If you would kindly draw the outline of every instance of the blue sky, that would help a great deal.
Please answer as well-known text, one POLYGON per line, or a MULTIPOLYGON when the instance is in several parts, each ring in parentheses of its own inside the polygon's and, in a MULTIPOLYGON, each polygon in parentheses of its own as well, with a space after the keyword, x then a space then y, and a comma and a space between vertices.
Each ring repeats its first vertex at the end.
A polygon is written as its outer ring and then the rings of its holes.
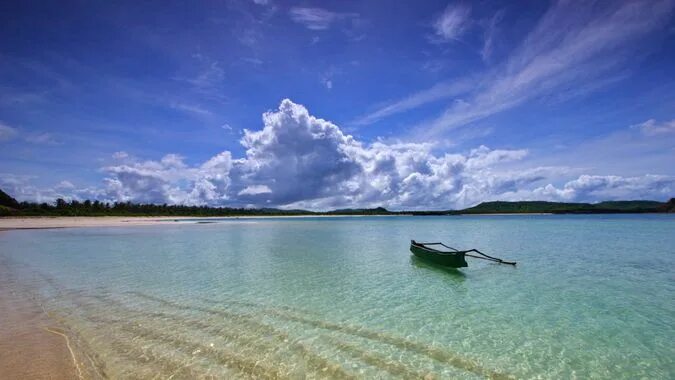
POLYGON ((55 197, 165 203, 313 208, 386 206, 395 209, 433 209, 465 207, 486 200, 518 200, 595 201, 607 199, 667 199, 675 195, 675 1, 568 1, 384 2, 241 1, 188 2, 2 2, 0 29, 0 187, 22 200, 52 201, 55 197))

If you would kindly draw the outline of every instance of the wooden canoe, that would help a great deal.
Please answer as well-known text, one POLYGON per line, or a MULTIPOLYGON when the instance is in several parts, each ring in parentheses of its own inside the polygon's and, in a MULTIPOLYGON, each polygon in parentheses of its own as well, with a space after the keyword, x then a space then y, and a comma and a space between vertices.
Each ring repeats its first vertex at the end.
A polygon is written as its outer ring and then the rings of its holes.
POLYGON ((422 259, 441 265, 454 268, 468 267, 465 257, 469 257, 493 262, 501 264, 506 264, 515 266, 517 262, 506 261, 499 258, 490 256, 476 249, 473 249, 461 251, 446 245, 440 242, 436 243, 421 243, 411 240, 410 251, 416 256, 422 259), (431 247, 443 247, 448 250, 442 250, 431 247), (480 256, 471 254, 472 252, 480 256))
POLYGON ((411 239, 410 250, 414 255, 422 259, 444 266, 456 268, 467 267, 468 265, 465 259, 465 251, 451 251, 453 250, 443 251, 435 248, 431 248, 431 246, 439 246, 443 244, 439 243, 419 243, 411 239))

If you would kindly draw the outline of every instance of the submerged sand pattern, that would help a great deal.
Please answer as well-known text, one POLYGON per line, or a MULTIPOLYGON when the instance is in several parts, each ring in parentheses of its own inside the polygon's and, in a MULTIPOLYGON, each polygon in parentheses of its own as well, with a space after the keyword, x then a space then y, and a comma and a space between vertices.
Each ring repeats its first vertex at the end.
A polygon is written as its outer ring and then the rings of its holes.
POLYGON ((444 218, 369 218, 267 221, 253 224, 210 224, 204 227, 176 225, 141 228, 70 229, 3 232, 0 236, 0 263, 9 275, 0 277, 0 296, 17 287, 52 322, 39 329, 45 340, 60 344, 63 362, 72 368, 70 378, 78 378, 78 366, 91 377, 107 378, 348 379, 430 378, 487 379, 518 378, 674 378, 672 276, 675 219, 651 216, 582 217, 444 218), (486 252, 499 252, 524 264, 515 268, 476 262, 464 271, 446 271, 411 260, 406 236, 439 236, 447 232, 458 245, 469 247, 478 242, 486 252))
POLYGON ((107 378, 233 378, 286 379, 420 378, 431 379, 452 376, 498 379, 514 378, 506 374, 486 367, 447 348, 421 342, 352 324, 329 321, 309 312, 288 306, 273 306, 245 300, 217 300, 201 297, 188 303, 137 291, 126 291, 115 294, 103 288, 87 290, 67 289, 45 274, 35 273, 37 281, 48 287, 53 299, 41 301, 74 332, 87 341, 87 347, 95 352, 87 354, 97 358, 99 374, 107 378))

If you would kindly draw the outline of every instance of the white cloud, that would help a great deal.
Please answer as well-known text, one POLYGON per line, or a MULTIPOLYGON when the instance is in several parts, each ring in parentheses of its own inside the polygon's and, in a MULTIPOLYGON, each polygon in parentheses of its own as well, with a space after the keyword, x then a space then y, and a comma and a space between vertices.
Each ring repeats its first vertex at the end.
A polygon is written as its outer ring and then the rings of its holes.
POLYGON ((245 130, 242 144, 246 149, 246 157, 238 162, 237 168, 245 181, 254 184, 265 184, 273 192, 264 198, 275 204, 284 204, 304 199, 311 199, 328 195, 334 191, 358 172, 360 168, 354 157, 347 154, 346 150, 351 146, 357 144, 351 136, 344 135, 338 127, 327 121, 311 116, 305 108, 286 99, 281 104, 277 110, 266 112, 263 116, 264 129, 257 131, 245 130))
POLYGON ((511 179, 492 171, 501 164, 522 159, 528 153, 523 150, 493 150, 482 146, 464 155, 433 155, 431 144, 387 144, 380 142, 366 145, 345 134, 333 123, 310 115, 306 108, 285 99, 277 110, 266 112, 263 116, 263 128, 257 131, 245 130, 242 145, 247 149, 244 158, 232 160, 229 152, 224 152, 202 165, 193 167, 186 165, 179 155, 167 155, 158 161, 135 161, 103 168, 107 175, 105 197, 112 199, 159 203, 227 204, 232 205, 250 204, 286 206, 303 205, 310 208, 325 207, 351 207, 355 205, 385 205, 389 207, 424 208, 448 207, 478 200, 481 195, 540 178, 519 173, 511 179))
POLYGON ((429 103, 464 93, 476 85, 474 78, 465 78, 457 81, 447 82, 440 83, 426 90, 416 93, 405 98, 386 105, 382 106, 373 112, 352 122, 357 125, 368 125, 380 120, 388 116, 400 113, 417 107, 429 103))
MULTIPOLYGON (((460 95, 466 104, 450 104, 440 116, 419 126, 429 138, 467 124, 515 107, 546 94, 554 94, 560 98, 565 98, 569 95, 580 96, 597 89, 599 83, 610 84, 615 82, 606 80, 623 70, 627 60, 634 57, 641 38, 665 25, 668 21, 675 3, 671 0, 591 3, 559 1, 554 3, 520 45, 501 65, 481 74, 481 81, 475 81, 474 86, 460 95)), ((432 89, 419 92, 406 98, 422 98, 410 107, 395 107, 406 99, 382 107, 371 115, 377 115, 383 110, 394 107, 384 115, 389 116, 446 97, 458 96, 455 88, 439 89, 434 96, 424 97, 432 89)), ((364 119, 369 120, 373 118, 368 114, 364 119)))
POLYGON ((214 113, 198 105, 179 102, 172 102, 170 105, 171 108, 181 111, 198 115, 203 116, 210 116, 214 113))
POLYGON ((240 195, 254 195, 271 193, 272 191, 268 186, 264 185, 250 185, 252 186, 248 186, 236 194, 240 195))
POLYGON ((123 151, 120 151, 113 153, 112 158, 117 160, 121 160, 125 159, 129 157, 129 155, 127 152, 123 151))
POLYGON ((214 60, 209 59, 200 55, 195 56, 200 61, 202 66, 200 71, 191 77, 174 77, 173 79, 185 82, 193 85, 196 89, 204 91, 212 88, 222 82, 225 76, 225 72, 221 67, 219 62, 214 60))
MULTIPOLYGON (((195 59, 190 66, 180 73, 172 77, 173 80, 181 82, 188 85, 187 91, 204 99, 208 99, 212 101, 221 101, 225 99, 222 90, 223 84, 226 77, 226 71, 222 66, 222 62, 218 60, 213 59, 206 55, 200 53, 196 53, 191 56, 195 59)), ((189 105, 184 105, 183 110, 203 114, 210 113, 199 106, 189 105)), ((167 101, 165 102, 174 108, 180 109, 181 107, 174 107, 170 103, 185 103, 182 101, 167 101)), ((239 58, 244 62, 247 58, 239 58)), ((241 38, 246 34, 243 34, 239 37, 241 38)))
POLYGON ((590 82, 615 69, 625 60, 625 51, 640 37, 662 25, 667 20, 673 6, 673 1, 637 1, 625 3, 595 12, 591 4, 570 3, 561 1, 552 7, 492 80, 468 99, 469 107, 449 108, 428 126, 430 134, 436 134, 514 107, 534 97, 558 90, 561 86, 570 87, 574 84, 590 82), (585 13, 593 16, 578 17, 585 13))
POLYGON ((265 63, 262 59, 257 58, 253 57, 242 57, 241 60, 242 61, 245 63, 257 66, 259 66, 265 63))
POLYGON ((29 143, 35 144, 54 145, 59 143, 51 133, 43 132, 24 133, 20 133, 18 129, 10 126, 1 122, 0 123, 0 142, 8 141, 20 136, 23 140, 29 143))
POLYGON ((12 139, 16 136, 18 135, 18 133, 17 129, 5 124, 1 122, 0 123, 0 142, 4 141, 8 141, 12 139))
POLYGON ((303 25, 308 29, 317 31, 329 29, 334 22, 341 20, 358 18, 359 15, 354 13, 344 13, 334 12, 321 8, 297 7, 290 8, 289 15, 293 21, 303 25))
POLYGON ((44 132, 39 133, 33 133, 24 137, 26 141, 34 144, 53 145, 59 144, 55 137, 50 133, 44 132))
POLYGON ((482 46, 481 55, 482 59, 486 62, 491 59, 496 42, 497 36, 499 31, 498 28, 498 24, 502 19, 504 14, 503 10, 495 13, 491 19, 487 22, 485 26, 483 48, 482 46))
POLYGON ((57 189, 64 189, 66 190, 75 189, 75 185, 70 182, 71 181, 64 180, 60 182, 54 187, 57 189))
POLYGON ((582 175, 577 178, 566 183, 561 189, 551 185, 534 189, 533 194, 542 195, 546 199, 550 199, 566 201, 580 199, 590 201, 599 201, 611 199, 666 199, 672 197, 675 192, 675 178, 667 176, 653 175, 648 175, 632 177, 587 175, 582 175))
POLYGON ((106 185, 103 192, 106 199, 116 200, 155 203, 208 204, 218 205, 227 199, 226 191, 230 183, 229 172, 232 166, 231 154, 227 151, 213 157, 201 165, 195 167, 191 167, 185 164, 181 156, 173 154, 166 155, 159 161, 132 161, 119 165, 114 165, 103 168, 103 172, 107 174, 105 181, 106 185))
POLYGON ((62 184, 46 191, 30 186, 30 179, 9 177, 0 181, 23 199, 75 198, 90 197, 106 201, 128 201, 153 203, 204 204, 226 206, 242 206, 247 205, 318 209, 383 206, 394 209, 439 209, 462 208, 487 200, 539 199, 575 201, 626 198, 668 199, 674 191, 675 177, 650 175, 633 177, 585 175, 569 178, 578 169, 556 166, 527 167, 528 150, 522 149, 493 149, 483 146, 460 153, 435 153, 436 145, 428 143, 364 143, 345 133, 335 124, 311 115, 305 107, 285 98, 278 107, 263 114, 263 129, 245 130, 241 142, 246 150, 242 158, 233 159, 230 152, 225 151, 198 165, 188 165, 180 155, 168 154, 158 160, 141 161, 116 152, 117 162, 102 169, 105 174, 104 187, 96 189, 74 189, 62 184), (560 188, 552 184, 567 180, 560 188))
POLYGON ((648 136, 652 136, 675 133, 675 119, 658 123, 655 119, 651 119, 639 124, 630 127, 641 131, 644 135, 648 136))
POLYGON ((33 103, 37 103, 44 102, 46 98, 47 91, 34 92, 26 92, 18 91, 12 88, 2 86, 4 87, 0 87, 0 104, 13 106, 33 103))
POLYGON ((540 148, 532 147, 534 158, 541 165, 556 165, 560 163, 584 169, 575 175, 592 174, 599 175, 609 173, 615 173, 631 177, 640 176, 646 173, 651 173, 675 176, 675 168, 672 164, 675 150, 675 140, 667 134, 648 135, 644 133, 639 124, 635 126, 618 128, 612 132, 596 136, 585 136, 582 140, 575 136, 559 136, 554 139, 540 142, 540 148), (557 143, 564 143, 562 147, 551 147, 557 143))
POLYGON ((27 175, 17 175, 10 173, 0 173, 0 188, 11 196, 20 201, 31 201, 41 203, 52 203, 59 198, 70 200, 74 199, 78 200, 89 199, 95 199, 100 197, 100 190, 88 188, 78 189, 70 182, 64 180, 50 188, 40 188, 32 183, 38 177, 27 175))
POLYGON ((468 27, 470 23, 470 7, 458 3, 448 5, 444 11, 436 20, 433 25, 436 35, 444 41, 450 41, 458 39, 461 35, 468 27))

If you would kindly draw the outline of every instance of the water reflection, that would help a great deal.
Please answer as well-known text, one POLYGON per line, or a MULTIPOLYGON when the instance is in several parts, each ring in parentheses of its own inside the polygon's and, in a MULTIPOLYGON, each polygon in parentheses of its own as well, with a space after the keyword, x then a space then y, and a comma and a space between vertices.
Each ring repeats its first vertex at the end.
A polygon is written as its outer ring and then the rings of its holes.
POLYGON ((462 281, 466 279, 466 274, 460 270, 455 268, 439 265, 429 261, 427 261, 411 255, 410 260, 412 265, 416 267, 425 269, 446 275, 452 278, 454 278, 462 281))

